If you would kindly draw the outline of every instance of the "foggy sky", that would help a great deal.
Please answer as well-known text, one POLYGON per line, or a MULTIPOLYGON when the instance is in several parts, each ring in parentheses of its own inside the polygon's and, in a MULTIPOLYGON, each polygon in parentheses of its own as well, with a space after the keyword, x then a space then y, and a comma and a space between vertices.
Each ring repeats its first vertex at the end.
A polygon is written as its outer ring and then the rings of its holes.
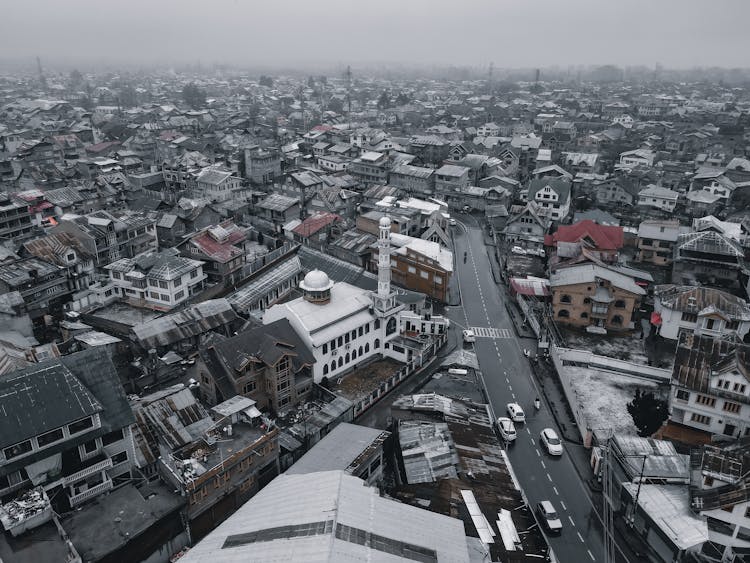
POLYGON ((290 0, 103 0, 25 0, 5 2, 0 17, 0 60, 31 60, 38 55, 48 64, 125 63, 135 64, 218 63, 251 66, 366 63, 401 61, 408 64, 485 65, 492 61, 496 68, 606 64, 653 66, 657 62, 667 67, 687 68, 697 66, 748 67, 750 40, 747 24, 750 19, 750 0, 290 0))

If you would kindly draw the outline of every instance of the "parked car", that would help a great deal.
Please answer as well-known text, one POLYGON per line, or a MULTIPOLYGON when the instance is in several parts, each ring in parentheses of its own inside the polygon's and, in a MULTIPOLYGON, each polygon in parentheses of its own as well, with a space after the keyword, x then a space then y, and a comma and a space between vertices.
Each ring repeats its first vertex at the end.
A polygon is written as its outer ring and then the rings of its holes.
POLYGON ((517 436, 515 426, 513 422, 510 418, 505 417, 501 417, 497 419, 497 426, 501 436, 505 441, 510 442, 514 441, 517 436))
POLYGON ((464 342, 469 343, 474 343, 476 340, 476 336, 472 329, 467 329, 462 331, 464 342))
POLYGON ((457 225, 457 221, 453 218, 450 218, 449 221, 449 225, 451 226, 455 226, 457 225))
POLYGON ((526 254, 533 255, 543 258, 545 257, 545 253, 544 249, 539 248, 541 249, 526 249, 526 254))
POLYGON ((519 246, 513 246, 511 249, 511 253, 519 255, 526 255, 527 251, 523 248, 519 246))
POLYGON ((537 505, 537 513, 545 528, 551 533, 560 533, 562 529, 562 522, 550 500, 542 500, 537 505))
POLYGON ((540 440, 547 452, 551 455, 562 455, 563 451, 562 443, 557 434, 552 428, 544 428, 540 434, 540 440))
POLYGON ((525 423, 525 415, 524 411, 521 406, 517 403, 513 402, 507 404, 506 409, 511 420, 516 423, 525 423))

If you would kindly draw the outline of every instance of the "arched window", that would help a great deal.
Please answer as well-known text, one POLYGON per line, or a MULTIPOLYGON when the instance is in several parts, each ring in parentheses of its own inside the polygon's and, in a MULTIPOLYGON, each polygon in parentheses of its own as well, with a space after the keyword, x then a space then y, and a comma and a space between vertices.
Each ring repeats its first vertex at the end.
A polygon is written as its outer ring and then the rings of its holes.
POLYGON ((339 368, 342 367, 343 363, 343 357, 339 356, 338 362, 338 366, 339 368))
POLYGON ((362 357, 361 356, 363 355, 363 347, 361 346, 359 346, 358 352, 358 356, 362 357))
POLYGON ((582 319, 586 319, 589 316, 587 312, 582 312, 580 316, 582 319))
POLYGON ((584 305, 585 304, 589 304, 591 303, 591 299, 589 297, 585 297, 583 300, 584 305))
POLYGON ((327 354, 328 352, 328 344, 326 343, 324 343, 322 349, 323 354, 327 354))
POLYGON ((336 368, 336 362, 335 360, 331 362, 330 366, 330 370, 331 372, 335 370, 336 368))
POLYGON ((380 319, 376 319, 374 322, 374 329, 376 330, 380 328, 380 319))
POLYGON ((357 351, 358 350, 354 349, 351 354, 352 361, 356 359, 357 357, 357 351))
POLYGON ((343 345, 343 337, 339 336, 338 339, 338 345, 339 347, 343 345))
POLYGON ((327 375, 329 371, 329 366, 326 364, 324 364, 323 369, 323 375, 327 375))
POLYGON ((565 294, 561 296, 560 302, 563 303, 571 303, 572 301, 571 296, 567 294, 565 294))
POLYGON ((622 325, 623 321, 623 317, 620 315, 614 315, 612 318, 612 324, 617 325, 622 325))
POLYGON ((376 339, 374 343, 374 349, 379 349, 380 347, 380 340, 378 339, 376 339))
POLYGON ((393 334, 396 330, 397 322, 395 317, 391 317, 388 321, 387 323, 386 330, 386 335, 388 335, 393 334))
POLYGON ((619 299, 614 302, 615 309, 616 308, 625 308, 626 305, 624 300, 620 299, 619 299))
POLYGON ((347 363, 347 365, 350 361, 350 355, 348 352, 345 357, 345 363, 347 363))
POLYGON ((365 353, 369 353, 369 343, 366 343, 365 346, 364 351, 365 349, 365 353))
POLYGON ((568 310, 564 309, 563 309, 559 311, 558 316, 560 318, 569 318, 570 315, 568 310))

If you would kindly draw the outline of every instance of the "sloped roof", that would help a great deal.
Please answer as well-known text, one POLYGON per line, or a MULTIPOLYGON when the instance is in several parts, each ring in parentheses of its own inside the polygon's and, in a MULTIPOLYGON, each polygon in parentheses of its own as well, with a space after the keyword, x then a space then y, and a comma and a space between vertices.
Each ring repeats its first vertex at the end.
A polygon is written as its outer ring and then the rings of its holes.
POLYGON ((304 237, 310 237, 329 225, 337 221, 341 221, 341 217, 335 213, 323 212, 318 212, 308 217, 299 225, 293 229, 293 232, 298 235, 304 237))
POLYGON ((681 286, 669 284, 654 287, 654 292, 663 307, 692 314, 699 314, 711 307, 716 312, 733 319, 750 321, 750 305, 744 300, 736 296, 716 288, 697 286, 681 286))
POLYGON ((714 231, 701 231, 683 234, 678 237, 676 245, 681 250, 690 250, 713 254, 732 255, 742 259, 744 253, 742 247, 736 242, 721 234, 714 231))
POLYGON ((555 246, 560 242, 574 243, 586 239, 590 239, 598 250, 618 250, 624 246, 624 232, 623 227, 617 226, 606 226, 600 225, 591 220, 584 220, 571 225, 561 225, 555 233, 546 237, 545 243, 549 246, 555 246))

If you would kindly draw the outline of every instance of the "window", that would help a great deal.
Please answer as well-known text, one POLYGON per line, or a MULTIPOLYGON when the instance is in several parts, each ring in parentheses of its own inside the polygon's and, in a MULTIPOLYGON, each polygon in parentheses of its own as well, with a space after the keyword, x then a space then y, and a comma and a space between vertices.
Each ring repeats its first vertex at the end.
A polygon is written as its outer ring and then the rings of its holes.
POLYGON ((744 394, 746 389, 746 385, 744 384, 735 383, 732 389, 736 392, 744 394))
POLYGON ((416 274, 416 268, 413 266, 408 266, 407 271, 408 269, 408 273, 412 274, 416 274))
POLYGON ((617 325, 622 325, 623 321, 623 317, 619 315, 614 315, 612 318, 612 324, 617 325))
POLYGON ((58 441, 63 438, 63 432, 62 428, 61 428, 48 432, 37 437, 37 442, 39 447, 41 448, 58 441))
POLYGON ((17 444, 3 450, 5 457, 9 460, 22 455, 31 451, 32 449, 32 445, 30 439, 25 441, 17 444))
POLYGON ((374 349, 379 349, 380 347, 380 340, 378 339, 376 339, 374 343, 374 349))
POLYGON ((740 404, 728 401, 724 401, 723 410, 730 413, 739 413, 740 411, 741 406, 740 404))
POLYGON ((83 444, 83 448, 85 453, 87 454, 91 454, 97 451, 98 447, 96 439, 93 439, 83 444))
POLYGON ((324 364, 323 367, 323 375, 327 375, 329 371, 329 366, 326 364, 324 364))
POLYGON ((712 330, 714 329, 715 321, 714 319, 706 319, 705 322, 705 328, 708 330, 712 330))
POLYGON ((374 329, 377 330, 380 328, 380 319, 376 319, 374 322, 374 329))
POLYGON ((682 389, 678 389, 675 396, 677 400, 685 401, 687 402, 688 401, 690 397, 690 393, 687 391, 682 389))
POLYGON ((252 392, 256 390, 257 386, 257 384, 255 380, 247 382, 243 385, 243 394, 247 394, 252 392))
POLYGON ((168 285, 166 281, 165 281, 159 280, 161 281, 158 281, 159 288, 164 289, 168 289, 168 285))
POLYGON ((692 413, 691 416, 691 421, 700 424, 705 425, 709 425, 711 421, 711 418, 707 416, 698 414, 696 413, 692 413))
POLYGON ((343 346, 343 337, 341 336, 339 336, 337 342, 338 347, 343 346))
POLYGON ((196 270, 192 270, 190 274, 191 279, 198 277, 198 271, 196 270))
POLYGON ((370 325, 369 323, 365 325, 364 329, 366 334, 370 332, 370 325))
POLYGON ((587 319, 589 316, 587 312, 583 312, 580 314, 580 318, 583 319, 587 319))
POLYGON ((323 354, 327 354, 328 352, 328 343, 324 343, 322 348, 322 352, 323 354))
POLYGON ((443 282, 442 277, 438 276, 434 276, 434 281, 436 285, 442 285, 443 282))
POLYGON ((715 518, 707 517, 708 529, 715 532, 726 535, 732 536, 734 532, 734 526, 715 518))
POLYGON ((570 295, 566 294, 565 294, 561 296, 560 301, 562 303, 568 303, 566 304, 572 303, 572 299, 570 295))
POLYGON ((344 336, 344 341, 345 343, 349 343, 350 339, 350 337, 349 333, 346 333, 344 336))
POLYGON ((369 343, 366 343, 364 349, 365 353, 369 353, 369 343))
POLYGON ((423 279, 428 279, 429 277, 429 273, 426 271, 420 270, 420 277, 423 279))
POLYGON ((570 314, 568 310, 564 309, 563 309, 558 312, 558 317, 561 318, 569 318, 570 314))
POLYGON ((350 362, 350 354, 348 353, 346 353, 345 359, 345 363, 349 364, 348 363, 350 362))
POLYGON ((112 460, 113 466, 116 466, 123 463, 127 461, 128 459, 127 451, 123 451, 116 454, 111 458, 112 460))
POLYGON ((583 300, 583 304, 589 304, 591 303, 591 299, 589 297, 585 297, 583 300))
POLYGON ((83 431, 94 426, 93 421, 91 417, 86 418, 70 424, 68 427, 70 434, 75 434, 83 431))
POLYGON ((696 398, 695 403, 706 406, 710 408, 714 407, 716 403, 716 399, 714 398, 703 395, 698 395, 696 398))
POLYGON ((338 366, 339 368, 343 366, 343 357, 339 356, 338 362, 338 366))
POLYGON ((174 297, 176 302, 184 298, 185 294, 184 290, 177 292, 174 297))
POLYGON ((122 429, 118 429, 113 431, 106 434, 102 437, 102 443, 106 446, 123 439, 124 435, 122 429))
POLYGON ((621 300, 616 300, 614 304, 615 308, 625 308, 626 306, 625 301, 620 299, 621 300))

